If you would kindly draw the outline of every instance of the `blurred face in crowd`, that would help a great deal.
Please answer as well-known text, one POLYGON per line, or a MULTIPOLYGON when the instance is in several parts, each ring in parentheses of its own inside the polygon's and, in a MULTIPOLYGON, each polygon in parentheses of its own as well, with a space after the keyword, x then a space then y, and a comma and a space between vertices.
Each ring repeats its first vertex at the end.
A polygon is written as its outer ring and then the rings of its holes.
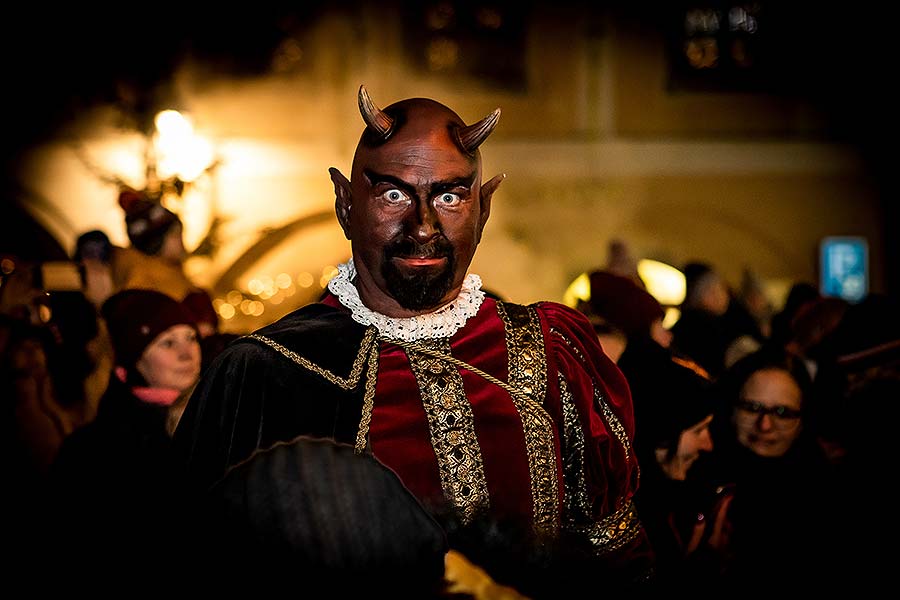
POLYGON ((610 330, 608 331, 597 332, 597 336, 603 350, 610 359, 614 362, 618 362, 627 346, 627 338, 624 334, 617 330, 610 330))
POLYGON ((650 328, 650 337, 660 345, 665 348, 669 348, 672 342, 673 336, 672 332, 668 329, 664 327, 662 318, 652 321, 650 328))
POLYGON ((144 378, 150 387, 173 389, 180 392, 188 389, 196 382, 200 374, 201 358, 200 347, 195 329, 187 324, 180 324, 169 328, 156 337, 147 347, 136 364, 136 369, 144 378))
POLYGON ((767 457, 778 457, 784 455, 790 448, 801 432, 801 418, 802 390, 789 372, 778 368, 766 368, 758 371, 751 375, 743 386, 734 413, 734 420, 738 442, 760 456, 767 457))
POLYGON ((701 452, 710 452, 714 448, 709 428, 714 416, 710 414, 696 424, 681 432, 675 452, 672 456, 666 448, 659 448, 656 452, 656 457, 662 469, 669 478, 676 480, 684 480, 690 468, 699 457, 701 452))
POLYGON ((728 308, 730 303, 729 291, 725 283, 719 275, 715 273, 711 273, 705 276, 706 281, 703 282, 700 294, 700 305, 707 310, 712 313, 719 316, 724 315, 728 308))

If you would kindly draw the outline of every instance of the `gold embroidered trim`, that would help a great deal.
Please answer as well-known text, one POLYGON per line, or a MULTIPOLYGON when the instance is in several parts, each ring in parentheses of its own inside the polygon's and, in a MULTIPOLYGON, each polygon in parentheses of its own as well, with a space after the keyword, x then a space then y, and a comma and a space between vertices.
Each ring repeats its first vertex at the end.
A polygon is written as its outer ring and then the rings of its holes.
POLYGON ((463 523, 469 523, 479 514, 489 508, 490 502, 482 456, 474 425, 474 416, 463 386, 462 375, 444 357, 449 357, 450 345, 447 339, 415 342, 416 348, 428 347, 431 353, 411 352, 410 344, 403 343, 422 396, 422 400, 428 421, 432 444, 438 462, 441 482, 445 497, 454 505, 463 523))
POLYGON ((546 358, 539 318, 534 308, 499 302, 497 306, 498 314, 504 324, 506 336, 510 385, 524 392, 525 398, 512 396, 513 402, 519 414, 523 427, 529 464, 535 531, 555 533, 559 526, 559 490, 553 420, 543 407, 547 386, 546 378, 547 372, 546 358))
POLYGON ((372 345, 369 357, 365 390, 363 402, 362 414, 356 439, 355 450, 356 454, 361 454, 366 450, 368 443, 368 436, 374 403, 374 399, 377 381, 379 354, 378 343, 372 345))
POLYGON ((368 327, 348 377, 344 378, 318 366, 302 356, 269 338, 258 334, 251 334, 247 337, 257 340, 269 346, 298 364, 322 377, 343 389, 350 390, 356 387, 359 381, 368 351, 376 336, 377 330, 373 327, 368 327))
POLYGON ((496 311, 505 325, 510 376, 510 384, 520 389, 533 400, 542 403, 546 395, 547 377, 546 359, 539 318, 535 309, 515 304, 499 302, 496 311))
POLYGON ((618 439, 624 450, 625 460, 630 460, 631 444, 624 427, 607 402, 599 390, 595 389, 594 394, 595 401, 600 408, 614 436, 618 439))
MULTIPOLYGON (((609 405, 602 393, 594 385, 594 400, 604 417, 611 431, 623 448, 626 460, 630 460, 631 443, 624 427, 619 419, 609 405)), ((569 338, 556 329, 551 327, 550 331, 560 339, 567 345, 583 364, 587 364, 585 357, 569 338)))
POLYGON ((563 444, 563 470, 566 493, 565 498, 565 511, 563 522, 565 527, 573 528, 579 524, 583 525, 592 521, 591 512, 591 504, 588 496, 584 472, 584 464, 585 442, 584 433, 571 392, 564 377, 559 375, 560 394, 563 416, 563 428, 562 432, 563 444))
POLYGON ((632 501, 630 501, 611 515, 587 527, 574 529, 586 535, 596 555, 602 555, 619 549, 634 540, 639 534, 641 530, 641 524, 632 501))

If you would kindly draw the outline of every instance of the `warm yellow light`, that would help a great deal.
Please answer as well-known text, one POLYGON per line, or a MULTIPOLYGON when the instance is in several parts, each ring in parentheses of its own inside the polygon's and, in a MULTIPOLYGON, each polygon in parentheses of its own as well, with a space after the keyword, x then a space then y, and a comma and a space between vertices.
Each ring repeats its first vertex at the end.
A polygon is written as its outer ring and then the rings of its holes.
POLYGON ((670 329, 679 319, 681 315, 680 309, 673 307, 668 307, 665 309, 665 313, 662 325, 666 329, 670 329))
POLYGON ((573 308, 577 307, 579 301, 588 301, 590 298, 590 283, 588 273, 582 273, 570 284, 564 293, 563 298, 563 303, 573 308))
POLYGON ((173 139, 183 139, 193 134, 193 127, 189 119, 183 115, 178 111, 169 109, 159 112, 154 119, 154 123, 161 138, 173 139))
POLYGON ((217 310, 220 316, 225 319, 231 319, 235 314, 235 309, 233 305, 224 303, 219 306, 217 310))
POLYGON ((640 259, 637 266, 638 274, 644 282, 648 291, 664 306, 679 306, 684 299, 686 290, 685 278, 682 272, 670 265, 652 259, 640 259))
POLYGON ((281 289, 285 289, 291 286, 292 280, 289 274, 282 272, 276 276, 275 281, 276 286, 281 289))
POLYGON ((250 293, 254 295, 258 295, 262 292, 264 288, 263 284, 259 279, 255 278, 248 281, 247 288, 250 293))
POLYGON ((163 110, 154 118, 157 131, 154 141, 157 158, 157 172, 163 178, 177 176, 184 181, 190 182, 199 177, 214 161, 212 146, 207 140, 195 134, 193 126, 189 118, 174 110, 163 110))

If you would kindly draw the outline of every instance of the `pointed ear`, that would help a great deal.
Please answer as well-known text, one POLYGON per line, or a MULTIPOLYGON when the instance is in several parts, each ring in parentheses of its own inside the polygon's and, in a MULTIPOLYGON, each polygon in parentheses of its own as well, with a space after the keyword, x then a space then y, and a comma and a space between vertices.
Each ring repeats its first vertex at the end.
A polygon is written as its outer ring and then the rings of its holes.
POLYGON ((346 239, 350 240, 350 215, 352 203, 352 198, 351 185, 349 181, 338 169, 331 167, 329 173, 334 186, 335 194, 335 208, 336 216, 342 228, 346 239))
POLYGON ((493 194, 497 189, 502 181, 506 178, 506 174, 501 174, 494 177, 490 180, 482 185, 480 195, 481 210, 479 228, 479 241, 483 230, 489 217, 491 208, 491 202, 493 194))

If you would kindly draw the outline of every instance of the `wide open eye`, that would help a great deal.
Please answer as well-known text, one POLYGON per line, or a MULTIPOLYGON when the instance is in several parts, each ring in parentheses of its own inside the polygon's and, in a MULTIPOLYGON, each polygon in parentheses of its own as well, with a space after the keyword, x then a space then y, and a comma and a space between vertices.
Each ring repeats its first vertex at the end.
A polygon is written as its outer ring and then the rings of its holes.
POLYGON ((459 203, 461 199, 459 195, 450 192, 446 192, 441 194, 436 197, 436 204, 447 206, 453 206, 459 203))
POLYGON ((382 193, 381 196, 383 198, 387 201, 391 203, 400 203, 408 201, 409 198, 407 194, 401 190, 396 188, 391 188, 382 193))

